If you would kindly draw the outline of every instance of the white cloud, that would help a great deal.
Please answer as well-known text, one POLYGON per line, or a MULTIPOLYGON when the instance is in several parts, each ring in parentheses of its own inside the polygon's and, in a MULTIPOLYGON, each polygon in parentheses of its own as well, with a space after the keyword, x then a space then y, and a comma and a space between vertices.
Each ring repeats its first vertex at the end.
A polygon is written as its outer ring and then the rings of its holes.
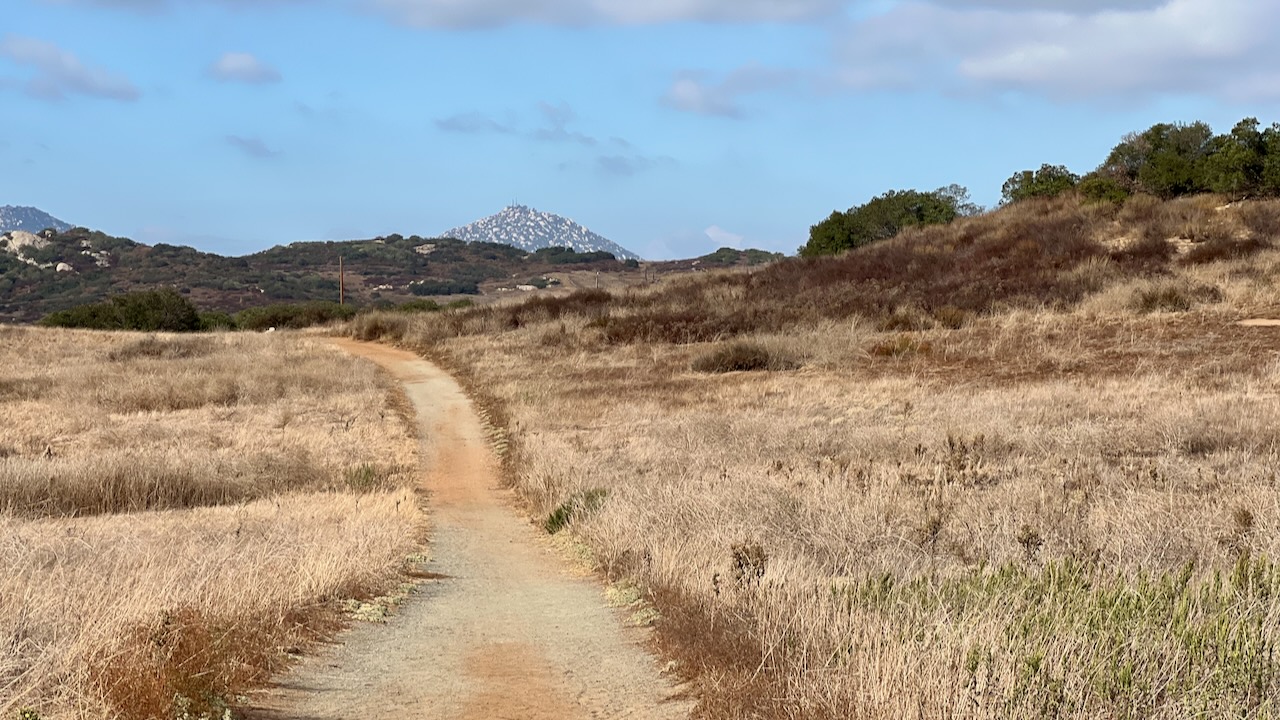
POLYGON ((238 82, 250 84, 266 84, 279 82, 282 78, 278 70, 264 63, 255 56, 249 53, 237 52, 227 52, 209 67, 209 73, 212 77, 225 82, 238 82))
POLYGON ((0 58, 6 58, 16 64, 33 68, 35 73, 25 82, 25 90, 31 96, 50 101, 64 100, 67 95, 77 94, 123 101, 135 101, 141 96, 139 90, 125 77, 100 68, 86 66, 73 54, 45 41, 8 34, 0 42, 0 58))
POLYGON ((929 88, 963 92, 1023 91, 1065 100, 1138 99, 1158 94, 1197 94, 1242 99, 1277 97, 1280 73, 1269 59, 1269 49, 1280 37, 1280 4, 1253 0, 1169 0, 1159 4, 1132 2, 1089 3, 1094 12, 1062 11, 1065 2, 1041 2, 1042 10, 1008 9, 1012 2, 945 0, 941 3, 907 2, 873 18, 851 24, 839 43, 839 79, 856 88, 929 88))
POLYGON ((730 232, 716 225, 713 225, 705 229, 704 234, 719 247, 728 247, 738 249, 742 249, 744 242, 744 237, 740 235, 730 232))
POLYGON ((742 97, 752 94, 789 88, 798 85, 801 76, 796 71, 762 66, 753 64, 738 68, 718 82, 709 81, 705 73, 691 71, 681 72, 661 99, 662 104, 677 110, 700 114, 740 118, 745 114, 739 102, 742 97))
POLYGON ((714 22, 793 22, 833 16, 847 4, 847 0, 491 0, 361 0, 366 6, 386 14, 401 24, 424 27, 482 27, 521 23, 537 23, 576 26, 599 25, 639 25, 691 21, 714 22))

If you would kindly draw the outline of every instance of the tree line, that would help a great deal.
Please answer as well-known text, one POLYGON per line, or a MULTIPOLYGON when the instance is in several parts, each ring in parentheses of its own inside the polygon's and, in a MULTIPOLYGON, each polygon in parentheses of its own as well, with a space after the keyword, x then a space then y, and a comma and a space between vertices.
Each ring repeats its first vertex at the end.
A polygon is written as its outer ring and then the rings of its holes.
MULTIPOLYGON (((1144 131, 1126 134, 1096 169, 1081 177, 1062 165, 1043 164, 1039 169, 1017 171, 1002 185, 1001 204, 1006 205, 1038 197, 1051 197, 1071 191, 1090 201, 1118 203, 1137 193, 1167 199, 1202 193, 1218 193, 1236 199, 1280 196, 1280 122, 1263 129, 1258 119, 1250 117, 1238 122, 1228 134, 1215 135, 1207 123, 1158 123, 1144 131)), ((837 211, 811 227, 808 241, 798 252, 807 257, 835 254, 892 236, 912 225, 944 224, 982 210, 969 202, 966 188, 953 185, 933 191, 893 190, 845 211, 837 211)))

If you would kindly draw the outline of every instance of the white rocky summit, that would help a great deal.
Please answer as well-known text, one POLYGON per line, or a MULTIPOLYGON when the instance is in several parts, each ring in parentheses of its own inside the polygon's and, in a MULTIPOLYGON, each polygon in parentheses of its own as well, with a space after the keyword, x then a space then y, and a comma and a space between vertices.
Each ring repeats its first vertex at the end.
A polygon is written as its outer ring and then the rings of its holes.
POLYGON ((532 252, 546 247, 566 247, 577 252, 593 252, 602 251, 611 253, 620 260, 639 259, 638 255, 567 218, 520 205, 512 205, 498 213, 461 227, 451 229, 440 234, 441 237, 450 237, 469 242, 486 242, 506 244, 532 252))
POLYGON ((0 234, 11 231, 23 231, 31 233, 36 233, 51 228, 59 232, 64 232, 71 229, 72 225, 62 221, 34 207, 14 206, 6 205, 0 207, 0 234))

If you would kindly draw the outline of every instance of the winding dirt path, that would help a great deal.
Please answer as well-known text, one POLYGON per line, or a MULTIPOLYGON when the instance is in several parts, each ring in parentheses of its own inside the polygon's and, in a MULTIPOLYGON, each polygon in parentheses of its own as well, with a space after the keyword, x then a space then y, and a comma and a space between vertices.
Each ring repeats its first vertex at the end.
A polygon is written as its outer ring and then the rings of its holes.
POLYGON ((428 468, 424 487, 429 493, 432 559, 425 570, 440 578, 424 584, 386 625, 363 624, 344 634, 340 643, 305 661, 257 700, 249 717, 285 720, 346 720, 354 718, 510 719, 635 718, 671 719, 687 717, 690 706, 658 672, 655 660, 642 649, 643 631, 624 627, 619 614, 606 606, 601 590, 592 579, 573 575, 542 536, 515 510, 509 492, 499 488, 496 464, 468 399, 450 376, 412 353, 374 344, 337 340, 339 347, 380 364, 403 382, 416 410, 428 468))

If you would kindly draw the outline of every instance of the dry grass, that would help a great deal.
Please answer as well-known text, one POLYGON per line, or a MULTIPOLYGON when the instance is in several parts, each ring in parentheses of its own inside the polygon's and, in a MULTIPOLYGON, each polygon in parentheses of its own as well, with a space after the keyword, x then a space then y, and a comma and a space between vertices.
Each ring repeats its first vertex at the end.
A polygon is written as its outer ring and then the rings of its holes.
MULTIPOLYGON (((743 277, 712 277, 648 294, 614 297, 608 313, 566 313, 513 324, 494 319, 523 316, 519 308, 415 319, 398 338, 447 361, 502 406, 513 442, 512 479, 536 515, 586 542, 604 575, 642 587, 659 610, 659 644, 697 684, 700 718, 1274 717, 1280 695, 1280 572, 1270 559, 1280 556, 1280 331, 1235 326, 1244 317, 1280 317, 1279 254, 1272 249, 1195 264, 1178 263, 1162 227, 1199 222, 1212 213, 1243 213, 1251 227, 1270 223, 1268 214, 1201 201, 1168 205, 1139 201, 1120 211, 1052 206, 1067 228, 1047 228, 1024 218, 990 218, 962 260, 978 263, 981 248, 1012 247, 1029 259, 1057 252, 1021 244, 1087 234, 1098 250, 1067 250, 1068 263, 988 259, 1011 273, 1005 291, 1048 277, 1052 293, 1033 305, 1025 292, 996 298, 982 277, 925 276, 921 287, 878 286, 896 298, 964 282, 961 322, 930 322, 932 300, 840 315, 811 290, 851 269, 860 254, 783 269, 803 292, 752 296, 737 289, 769 287, 743 277), (757 344, 790 349, 802 369, 767 373, 699 374, 691 364, 721 345, 693 342, 739 334, 757 344), (618 318, 628 318, 635 337, 611 336, 618 318), (787 312, 799 318, 789 327, 770 325, 787 312)), ((939 234, 882 251, 898 258, 946 252, 949 236, 939 234)))
POLYGON ((0 328, 0 568, 0 718, 29 708, 45 718, 218 716, 237 694, 268 677, 300 649, 338 624, 340 599, 372 596, 399 583, 404 560, 420 544, 422 519, 413 490, 416 443, 403 419, 404 401, 395 385, 369 367, 319 343, 285 335, 156 336, 0 328))

